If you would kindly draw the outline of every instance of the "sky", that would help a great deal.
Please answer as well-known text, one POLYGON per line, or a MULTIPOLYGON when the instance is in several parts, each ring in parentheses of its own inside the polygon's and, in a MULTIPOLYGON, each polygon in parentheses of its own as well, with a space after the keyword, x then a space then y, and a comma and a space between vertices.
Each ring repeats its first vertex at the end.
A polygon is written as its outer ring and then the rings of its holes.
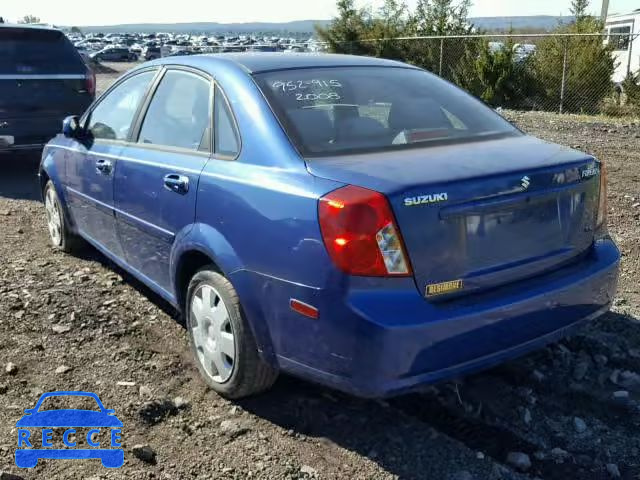
MULTIPOLYGON (((0 5, 0 16, 14 22, 28 14, 38 16, 44 22, 60 25, 107 25, 125 23, 176 23, 197 21, 226 23, 237 22, 277 22, 310 19, 329 19, 335 15, 335 0, 194 0, 124 0, 64 2, 49 0, 1 0, 0 5)), ((470 16, 569 15, 570 0, 475 0, 470 16)), ((640 0, 610 0, 610 12, 626 12, 640 7, 640 0)), ((593 13, 600 14, 601 0, 592 0, 593 13)), ((357 0, 360 5, 378 5, 382 0, 357 0)), ((415 5, 416 0, 407 0, 410 6, 415 5)))

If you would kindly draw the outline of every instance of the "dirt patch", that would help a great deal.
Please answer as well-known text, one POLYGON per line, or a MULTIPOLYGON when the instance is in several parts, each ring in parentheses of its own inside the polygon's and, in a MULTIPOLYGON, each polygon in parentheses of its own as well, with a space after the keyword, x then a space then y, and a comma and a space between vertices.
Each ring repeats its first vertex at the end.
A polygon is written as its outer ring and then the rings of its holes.
POLYGON ((210 392, 192 364, 185 331, 169 307, 140 284, 91 249, 79 258, 58 253, 49 246, 42 205, 27 192, 33 192, 35 167, 22 166, 9 183, 0 183, 0 424, 0 469, 30 479, 47 478, 278 479, 314 478, 333 479, 580 479, 637 478, 640 474, 640 403, 640 286, 640 126, 538 114, 511 114, 511 118, 527 132, 593 153, 606 162, 609 170, 609 228, 624 253, 620 291, 613 311, 587 327, 575 337, 485 373, 426 389, 421 393, 387 401, 363 401, 284 376, 268 394, 234 404, 210 392), (113 408, 124 424, 125 465, 119 470, 104 470, 99 461, 43 460, 33 471, 15 468, 16 423, 25 408, 31 408, 42 392, 62 389, 96 391, 107 408, 113 408))

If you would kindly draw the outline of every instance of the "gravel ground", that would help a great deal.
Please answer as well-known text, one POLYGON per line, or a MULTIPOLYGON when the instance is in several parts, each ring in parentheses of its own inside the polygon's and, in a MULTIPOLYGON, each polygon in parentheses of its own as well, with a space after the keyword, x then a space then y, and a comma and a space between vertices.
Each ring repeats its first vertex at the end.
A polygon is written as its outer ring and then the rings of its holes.
MULTIPOLYGON (((524 358, 483 373, 427 389, 421 393, 386 401, 364 401, 283 376, 270 393, 240 402, 228 402, 208 390, 191 361, 185 330, 170 308, 140 284, 90 248, 79 258, 58 253, 49 246, 43 211, 33 182, 34 162, 29 159, 6 159, 0 181, 0 340, 0 472, 0 479, 10 478, 8 472, 26 479, 46 478, 275 479, 317 478, 322 479, 579 479, 640 478, 640 406, 640 276, 640 125, 555 115, 513 113, 510 118, 529 133, 591 152, 608 163, 609 172, 609 227, 624 253, 620 290, 614 310, 569 339, 524 358), (42 460, 34 470, 17 470, 13 459, 17 433, 14 426, 24 408, 31 407, 42 392, 64 389, 94 391, 123 421, 124 468, 105 470, 98 461, 42 460)), ((115 75, 100 75, 98 88, 103 90, 115 75)))

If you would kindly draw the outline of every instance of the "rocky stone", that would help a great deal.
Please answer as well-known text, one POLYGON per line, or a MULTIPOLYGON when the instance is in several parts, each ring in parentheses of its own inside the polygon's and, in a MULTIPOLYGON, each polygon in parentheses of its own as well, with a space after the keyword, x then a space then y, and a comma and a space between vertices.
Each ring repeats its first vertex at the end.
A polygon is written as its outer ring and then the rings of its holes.
POLYGON ((235 438, 245 434, 245 433, 249 432, 250 429, 246 423, 239 420, 225 420, 220 423, 220 431, 225 435, 231 438, 235 438))
POLYGON ((24 480, 24 477, 4 471, 0 471, 0 480, 24 480))
POLYGON ((190 402, 182 397, 178 396, 173 399, 173 403, 176 408, 179 409, 185 409, 189 407, 190 406, 190 402))
POLYGON ((5 372, 10 375, 16 375, 18 371, 18 368, 14 363, 10 362, 6 364, 5 368, 5 372))
POLYGON ((57 367, 55 371, 56 374, 63 374, 68 372, 72 370, 72 367, 71 367, 64 365, 60 365, 62 366, 57 367))
POLYGON ((584 420, 579 417, 574 417, 573 422, 575 431, 578 433, 583 433, 587 430, 587 426, 584 420))
POLYGON ((625 402, 629 400, 630 396, 629 392, 625 390, 621 390, 619 391, 613 392, 612 396, 614 400, 620 401, 624 401, 625 402))
POLYGON ((506 460, 508 464, 517 470, 525 472, 531 468, 531 461, 528 455, 522 452, 510 452, 507 456, 506 460))
POLYGON ((529 409, 527 408, 525 408, 523 415, 523 420, 526 425, 528 425, 531 423, 532 419, 531 413, 529 409))
POLYGON ((585 359, 581 359, 575 364, 573 372, 573 376, 576 381, 580 381, 584 379, 588 373, 589 367, 589 363, 585 359))
POLYGON ((552 456, 556 457, 557 458, 561 458, 565 457, 569 455, 568 452, 558 447, 554 448, 551 451, 552 456))
POLYGON ((71 330, 71 326, 65 325, 54 325, 52 328, 53 332, 57 334, 62 334, 70 331, 71 330))
POLYGON ((136 382, 132 381, 119 381, 118 380, 117 385, 120 386, 132 387, 136 385, 136 382))
POLYGON ((150 397, 152 396, 152 392, 150 388, 150 387, 143 385, 139 387, 139 395, 143 397, 150 397))
POLYGON ((546 376, 541 372, 538 370, 534 370, 531 375, 534 380, 540 383, 541 383, 545 380, 546 376))
POLYGON ((622 371, 618 377, 617 384, 627 389, 635 391, 640 391, 640 376, 638 373, 630 371, 622 371))
POLYGON ((137 444, 132 447, 132 452, 135 457, 147 463, 154 464, 156 463, 156 453, 149 445, 145 444, 137 444))
POLYGON ((608 357, 604 355, 600 354, 596 354, 595 356, 594 354, 594 360, 596 364, 600 367, 604 367, 608 362, 608 357))
POLYGON ((307 465, 303 465, 300 469, 300 473, 308 476, 309 477, 315 478, 317 475, 317 470, 312 467, 307 465))
POLYGON ((619 468, 616 464, 610 463, 606 465, 606 469, 609 474, 612 478, 620 478, 621 474, 619 468))

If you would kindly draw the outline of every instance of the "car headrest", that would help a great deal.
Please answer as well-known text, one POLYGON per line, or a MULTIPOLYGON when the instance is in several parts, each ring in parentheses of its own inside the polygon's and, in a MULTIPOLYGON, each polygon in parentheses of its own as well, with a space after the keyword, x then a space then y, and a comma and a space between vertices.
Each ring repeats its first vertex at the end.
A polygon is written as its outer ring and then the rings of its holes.
POLYGON ((387 133, 386 129, 382 123, 370 117, 361 117, 353 117, 345 118, 336 123, 336 131, 339 138, 348 139, 354 139, 379 136, 387 133))
POLYGON ((334 130, 332 122, 327 111, 318 109, 304 109, 296 108, 288 112, 288 116, 296 129, 307 144, 315 145, 327 143, 334 138, 334 130))
POLYGON ((406 130, 433 128, 451 128, 451 124, 441 108, 436 102, 430 99, 409 101, 393 102, 389 115, 389 126, 392 131, 398 132, 406 130))

